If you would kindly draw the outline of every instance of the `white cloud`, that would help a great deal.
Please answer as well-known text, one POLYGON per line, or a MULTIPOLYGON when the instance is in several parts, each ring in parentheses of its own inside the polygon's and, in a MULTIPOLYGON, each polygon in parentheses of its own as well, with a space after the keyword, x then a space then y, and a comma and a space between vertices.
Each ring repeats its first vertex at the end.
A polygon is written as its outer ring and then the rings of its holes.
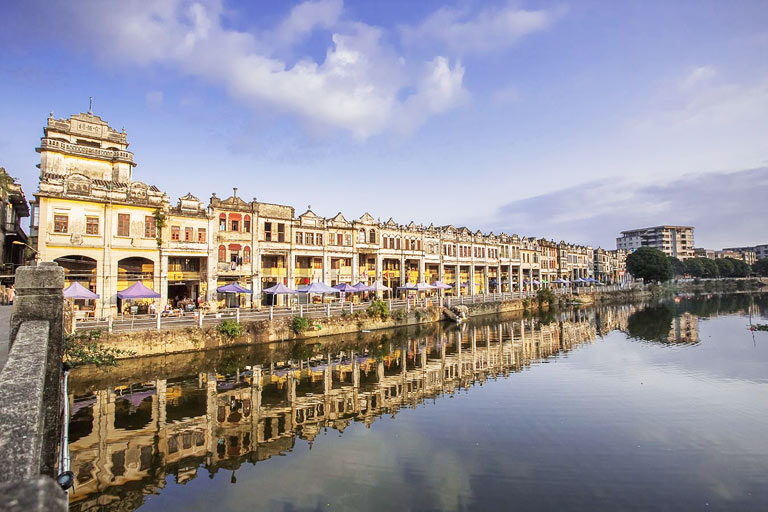
POLYGON ((638 172, 679 175, 687 172, 729 170, 761 165, 768 155, 766 151, 766 119, 768 115, 768 75, 737 81, 731 77, 722 76, 709 66, 686 72, 683 76, 668 81, 668 86, 661 90, 659 96, 645 106, 642 112, 627 122, 617 147, 638 172))
POLYGON ((693 68, 679 81, 678 86, 682 92, 687 92, 691 91, 697 87, 708 82, 716 75, 716 71, 714 67, 707 65, 693 68))
POLYGON ((524 36, 547 29, 563 13, 563 9, 547 10, 527 10, 519 9, 511 2, 500 8, 486 8, 474 13, 467 9, 441 8, 429 16, 418 26, 401 26, 403 42, 407 45, 420 45, 438 43, 460 54, 485 53, 509 48, 524 36))
POLYGON ((464 70, 458 62, 452 66, 446 58, 439 56, 420 64, 408 62, 384 42, 382 29, 362 23, 341 20, 343 6, 340 0, 323 0, 298 4, 272 32, 256 33, 238 31, 223 25, 221 0, 209 0, 192 3, 187 0, 171 0, 167 2, 128 1, 112 4, 96 1, 85 6, 73 3, 70 14, 73 20, 88 28, 92 47, 107 62, 142 66, 161 65, 224 87, 232 96, 248 104, 293 113, 313 125, 345 130, 362 139, 397 128, 418 126, 430 116, 455 107, 467 95, 462 85, 464 70), (272 54, 282 45, 295 43, 314 29, 332 29, 329 46, 322 62, 305 57, 290 65, 272 54), (274 48, 266 48, 264 42, 274 38, 274 48), (400 97, 404 91, 413 92, 405 98, 400 97))
POLYGON ((616 247, 614 241, 620 231, 649 225, 670 224, 692 225, 696 227, 696 245, 717 248, 760 243, 756 238, 768 231, 768 217, 763 214, 763 200, 768 183, 768 167, 727 173, 703 173, 689 174, 673 180, 658 180, 652 184, 620 179, 591 182, 507 203, 499 208, 490 224, 491 229, 512 232, 522 227, 541 236, 578 241, 610 248, 616 247))
POLYGON ((273 37, 282 44, 292 44, 309 34, 316 29, 331 29, 336 26, 343 11, 343 0, 320 0, 318 1, 307 1, 292 8, 289 15, 281 22, 273 33, 273 37))

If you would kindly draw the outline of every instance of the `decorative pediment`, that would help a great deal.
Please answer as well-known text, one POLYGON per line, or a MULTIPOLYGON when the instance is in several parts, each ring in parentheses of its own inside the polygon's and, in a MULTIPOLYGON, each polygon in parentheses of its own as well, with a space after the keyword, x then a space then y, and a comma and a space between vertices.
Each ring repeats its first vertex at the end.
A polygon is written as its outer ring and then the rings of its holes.
POLYGON ((392 217, 390 217, 388 221, 384 224, 388 227, 398 228, 398 224, 394 221, 392 217))
POLYGON ((366 224, 375 224, 376 222, 374 218, 367 212, 366 212, 359 218, 359 222, 366 224))
POLYGON ((321 227, 324 221, 324 219, 315 214, 311 209, 309 209, 301 215, 300 214, 298 218, 302 226, 321 227))
POLYGON ((226 199, 221 201, 221 205, 228 207, 247 208, 249 204, 239 197, 231 196, 226 199))
POLYGON ((90 195, 91 191, 91 179, 83 174, 73 174, 66 177, 65 181, 66 183, 66 194, 90 195))
POLYGON ((187 211, 200 211, 204 209, 202 202, 195 196, 189 193, 179 199, 178 206, 180 210, 187 211))
POLYGON ((308 209, 308 210, 300 215, 299 214, 299 219, 316 219, 319 217, 310 209, 308 209))
POLYGON ((344 227, 352 225, 342 214, 340 211, 335 216, 328 220, 328 223, 333 226, 340 227, 344 227))
POLYGON ((198 202, 200 201, 199 198, 198 198, 191 193, 187 193, 187 194, 181 197, 180 200, 183 201, 194 201, 198 202))
POLYGON ((147 197, 148 193, 149 187, 148 185, 139 181, 135 181, 130 184, 130 196, 137 198, 143 198, 147 197))

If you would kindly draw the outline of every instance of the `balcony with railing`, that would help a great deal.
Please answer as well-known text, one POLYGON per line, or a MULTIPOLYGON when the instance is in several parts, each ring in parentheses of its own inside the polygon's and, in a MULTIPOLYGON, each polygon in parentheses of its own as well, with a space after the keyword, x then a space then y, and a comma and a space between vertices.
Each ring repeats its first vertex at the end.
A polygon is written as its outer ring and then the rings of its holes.
POLYGON ((340 269, 331 269, 330 276, 332 280, 343 281, 348 281, 352 279, 352 271, 351 267, 344 267, 340 269))
POLYGON ((192 281, 204 279, 202 273, 198 271, 168 271, 168 281, 192 281))
POLYGON ((287 268, 271 267, 262 267, 261 272, 261 277, 273 277, 282 278, 287 277, 287 268))
POLYGON ((133 154, 128 151, 110 149, 96 148, 72 144, 52 139, 42 139, 40 150, 49 150, 65 152, 70 154, 101 158, 112 160, 117 160, 133 163, 133 154))

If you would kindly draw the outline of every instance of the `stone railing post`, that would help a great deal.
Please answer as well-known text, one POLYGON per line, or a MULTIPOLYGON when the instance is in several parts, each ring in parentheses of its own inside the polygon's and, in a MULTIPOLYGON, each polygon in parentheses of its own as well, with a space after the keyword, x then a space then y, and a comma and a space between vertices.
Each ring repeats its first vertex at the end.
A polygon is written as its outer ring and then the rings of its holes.
POLYGON ((59 439, 61 412, 61 386, 64 331, 63 291, 64 285, 64 269, 53 262, 43 262, 36 266, 23 266, 18 268, 15 277, 15 290, 16 294, 11 315, 9 344, 13 346, 22 323, 37 320, 47 322, 49 327, 47 345, 45 387, 43 396, 45 405, 44 422, 47 434, 43 442, 41 472, 54 477, 55 456, 59 439))

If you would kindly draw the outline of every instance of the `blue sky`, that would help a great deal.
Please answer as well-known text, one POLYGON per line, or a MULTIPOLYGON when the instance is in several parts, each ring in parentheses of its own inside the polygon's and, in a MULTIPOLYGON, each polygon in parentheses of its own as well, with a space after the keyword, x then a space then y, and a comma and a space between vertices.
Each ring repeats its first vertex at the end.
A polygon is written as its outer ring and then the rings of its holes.
POLYGON ((243 197, 294 205, 300 214, 308 204, 320 215, 358 217, 365 211, 383 219, 458 225, 614 247, 618 230, 660 223, 695 224, 697 244, 713 248, 768 242, 768 220, 763 205, 768 186, 768 9, 764 1, 512 2, 313 1, 304 3, 207 1, 82 1, 74 2, 20 2, 0 8, 6 23, 0 37, 0 163, 21 180, 29 196, 36 188, 38 155, 34 152, 49 110, 59 118, 88 109, 88 96, 94 96, 94 111, 118 129, 125 127, 138 163, 133 178, 158 185, 175 198, 189 191, 206 200, 213 191, 224 197, 236 186, 243 197), (714 188, 717 208, 697 195, 704 183, 714 188))

